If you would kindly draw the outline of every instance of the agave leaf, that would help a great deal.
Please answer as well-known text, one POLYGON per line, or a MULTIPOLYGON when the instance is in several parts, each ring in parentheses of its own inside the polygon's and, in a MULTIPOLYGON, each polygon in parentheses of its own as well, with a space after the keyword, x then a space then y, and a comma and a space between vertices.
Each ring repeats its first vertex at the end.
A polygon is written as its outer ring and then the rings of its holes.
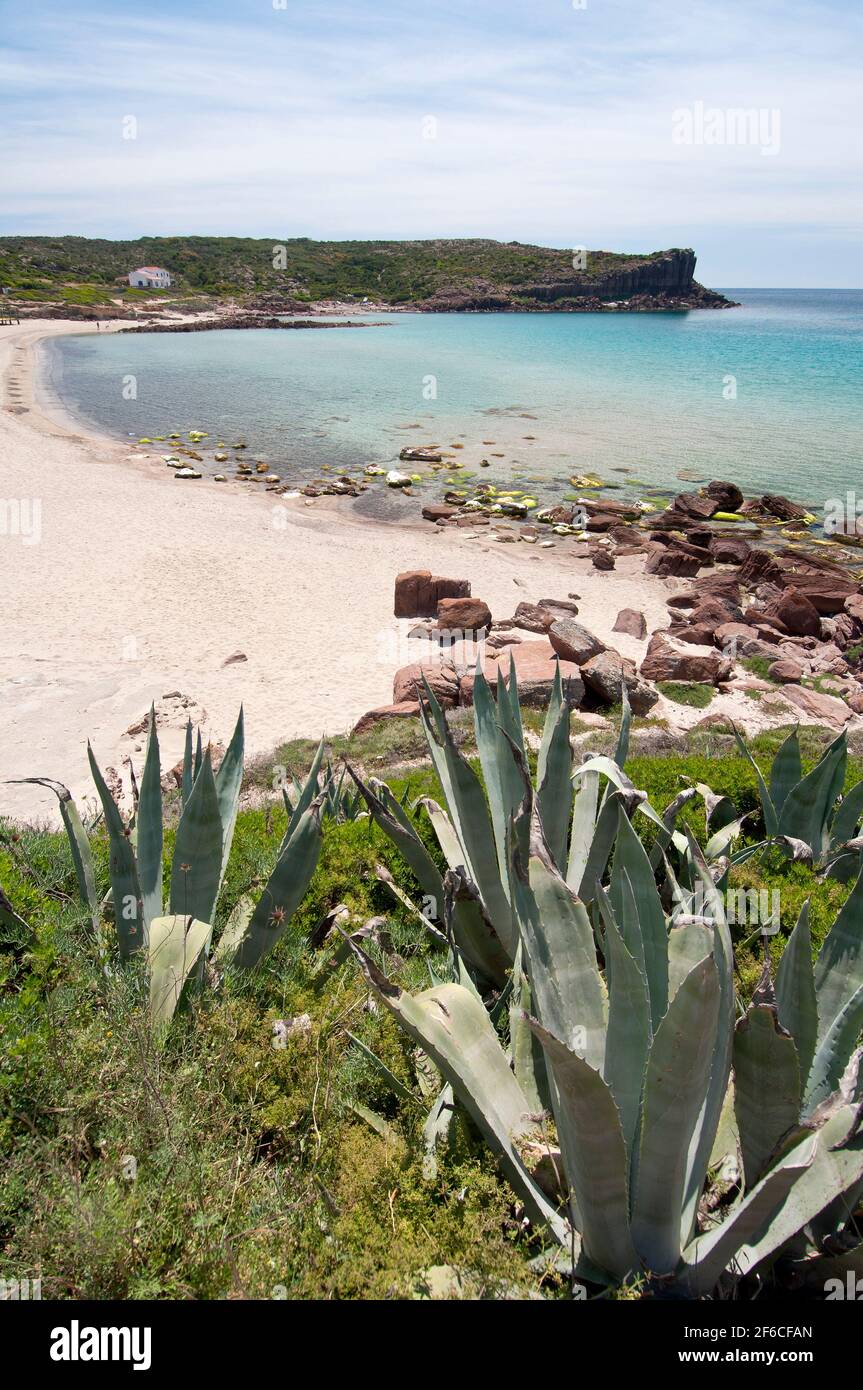
POLYGON ((76 805, 69 790, 62 784, 51 779, 35 778, 9 779, 11 783, 39 785, 51 790, 58 798, 59 810, 67 836, 80 897, 83 904, 89 910, 94 931, 100 935, 100 909, 95 880, 95 867, 89 840, 85 831, 76 805))
POLYGON ((533 1221, 548 1225, 558 1240, 567 1244, 570 1229, 532 1179, 518 1150, 518 1141, 536 1129, 529 1106, 508 1063, 482 1002, 460 984, 445 984, 412 996, 387 979, 365 952, 352 940, 350 946, 370 986, 409 1036, 424 1049, 452 1087, 455 1095, 498 1156, 509 1181, 522 1197, 533 1221))
POLYGON ((612 1092, 598 1071, 535 1020, 530 1024, 548 1054, 556 1094, 555 1116, 565 1169, 577 1207, 585 1257, 619 1280, 639 1266, 630 1230, 626 1148, 619 1112, 612 1092))
POLYGON ((761 988, 744 1016, 738 1022, 735 1029, 733 1059, 735 1082, 735 1110, 742 1155, 746 1189, 754 1187, 763 1174, 782 1137, 797 1124, 800 1111, 801 1091, 800 1066, 793 1037, 781 1025, 767 974, 761 988))
POLYGON ((499 666, 497 681, 498 718, 502 729, 521 754, 525 756, 524 738, 514 659, 510 653, 510 667, 507 679, 499 666))
POLYGON ((548 708, 538 760, 537 777, 538 794, 537 801, 547 847, 558 870, 562 873, 566 867, 569 824, 572 801, 572 752, 569 739, 569 707, 563 696, 560 665, 558 660, 552 693, 548 708))
POLYGON ((510 1038, 509 1055, 513 1071, 532 1112, 538 1114, 550 1108, 550 1100, 545 1059, 541 1045, 530 1027, 529 1019, 532 1009, 532 995, 530 982, 521 967, 522 949, 521 944, 516 954, 509 1010, 510 1038))
POLYGON ((740 751, 750 764, 755 773, 758 785, 767 838, 773 838, 778 832, 779 817, 766 783, 758 766, 735 726, 732 724, 737 745, 740 751))
POLYGON ((647 980, 625 945, 612 915, 607 921, 605 937, 609 982, 609 1011, 605 1054, 602 1074, 613 1095, 618 1108, 627 1152, 631 1157, 636 1143, 644 1076, 653 1035, 650 1017, 647 980))
POLYGON ((190 796, 194 779, 193 772, 193 728, 191 719, 188 719, 186 724, 181 789, 181 799, 184 807, 190 796))
POLYGON ((624 680, 621 684, 621 704, 622 710, 620 728, 614 758, 615 762, 622 771, 628 758, 631 720, 631 708, 626 684, 624 680))
POLYGON ((789 793, 800 783, 803 777, 797 727, 785 739, 775 756, 770 771, 770 795, 777 814, 780 817, 789 793))
POLYGON ((162 870, 163 834, 161 778, 159 747, 154 708, 151 705, 150 722, 137 813, 137 836, 136 851, 145 925, 163 914, 163 875, 162 870))
MULTIPOLYGON (((624 921, 623 878, 629 879, 637 910, 638 927, 643 945, 644 972, 648 983, 652 1024, 655 1032, 668 1006, 668 951, 665 918, 648 857, 625 812, 621 807, 618 817, 618 832, 611 875, 610 896, 612 907, 619 922, 624 921)), ((624 931, 624 938, 632 951, 629 936, 624 931)))
POLYGON ((304 897, 317 865, 322 841, 320 801, 316 799, 305 812, 289 842, 279 857, 236 951, 233 962, 238 969, 253 969, 275 945, 287 929, 291 918, 304 897))
POLYGON ((722 1223, 709 1231, 695 1236, 684 1252, 680 1276, 693 1296, 706 1296, 711 1293, 726 1268, 733 1268, 736 1273, 743 1273, 740 1267, 740 1251, 753 1249, 749 1243, 763 1231, 770 1232, 775 1213, 782 1210, 795 1186, 811 1167, 817 1154, 818 1139, 811 1136, 783 1157, 734 1208, 722 1223))
POLYGON ((681 985, 695 966, 714 952, 713 930, 708 926, 696 921, 671 926, 668 939, 669 999, 673 999, 681 985))
POLYGON ((373 819, 394 843, 414 874, 424 894, 432 898, 437 906, 435 916, 441 917, 444 898, 443 880, 437 866, 402 808, 392 801, 385 803, 374 788, 364 784, 352 767, 348 764, 348 770, 364 799, 373 819))
MULTIPOLYGON (((316 750, 305 782, 301 784, 294 779, 297 792, 297 801, 291 806, 283 790, 283 795, 288 813, 288 822, 279 850, 280 856, 286 847, 307 809, 319 792, 318 780, 324 753, 324 741, 322 737, 316 750)), ((352 769, 347 769, 354 776, 352 769)))
POLYGON ((599 773, 592 773, 584 777, 575 791, 569 854, 566 876, 567 883, 576 892, 581 886, 596 828, 599 787, 599 773))
POLYGON ((709 1084, 690 1150, 687 1167, 686 1194, 682 1222, 682 1241, 686 1245, 694 1232, 697 1208, 703 1188, 704 1179, 726 1097, 730 1078, 735 1014, 734 965, 733 949, 722 896, 717 890, 700 848, 692 835, 688 833, 688 859, 703 892, 707 911, 713 926, 713 958, 717 968, 720 997, 715 1045, 709 1084))
POLYGON ((197 921, 213 922, 221 875, 223 832, 217 792, 208 749, 178 824, 175 840, 169 896, 170 913, 194 917, 197 921))
POLYGON ((820 858, 829 843, 828 820, 839 791, 843 783, 847 758, 847 740, 844 731, 830 746, 810 773, 789 791, 780 815, 776 833, 802 840, 811 847, 815 858, 820 858))
POLYGON ((680 986, 654 1036, 647 1065, 632 1209, 632 1237, 646 1266, 657 1273, 672 1273, 681 1257, 681 1217, 687 1185, 688 1154, 707 1095, 717 1031, 720 1003, 719 975, 712 957, 698 963, 680 986))
POLYGON ((615 842, 619 820, 619 814, 623 804, 622 792, 615 792, 605 800, 597 818, 593 835, 580 883, 576 889, 574 882, 570 885, 584 903, 589 904, 595 899, 597 887, 604 874, 615 842))
POLYGON ((414 1106, 418 1105, 417 1097, 391 1070, 384 1061, 373 1052, 360 1038, 348 1031, 347 1036, 383 1079, 386 1083, 392 1094, 414 1106))
POLYGON ((822 1041, 839 1015, 863 983, 863 869, 840 911, 820 950, 815 966, 814 977, 818 1008, 819 1025, 818 1042, 822 1041))
POLYGON ((473 689, 474 717, 477 746, 488 796, 500 876, 506 887, 506 831, 509 818, 519 805, 522 795, 522 780, 515 764, 510 744, 501 732, 499 707, 495 704, 478 659, 473 689))
POLYGON ((696 787, 686 787, 668 805, 662 815, 661 824, 657 831, 649 856, 651 867, 655 873, 670 843, 674 843, 680 854, 685 855, 688 847, 686 839, 674 830, 680 811, 697 793, 696 787))
POLYGON ((750 817, 750 813, 744 813, 743 815, 728 822, 709 839, 704 851, 705 857, 709 862, 718 858, 724 853, 733 840, 737 838, 742 832, 744 824, 750 817))
POLYGON ((852 787, 842 800, 836 812, 831 825, 830 840, 831 849, 842 846, 853 838, 863 816, 863 780, 852 787))
POLYGON ((220 883, 224 877, 230 853, 237 816, 243 771, 244 751, 244 713, 241 705, 233 735, 215 775, 215 781, 223 836, 220 883))
POLYGON ((154 1033, 162 1037, 174 1014, 187 978, 204 950, 212 930, 211 924, 176 914, 156 918, 151 922, 148 950, 150 970, 150 1020, 154 1033))
POLYGON ((120 813, 97 764, 91 747, 88 741, 88 757, 91 770, 103 808, 109 839, 109 874, 112 892, 115 922, 121 959, 126 959, 147 945, 147 927, 144 919, 135 853, 120 813))
POLYGON ((542 1025, 566 1042, 567 1046, 586 1058, 595 1071, 601 1070, 604 1055, 607 995, 598 966, 592 928, 584 904, 575 896, 554 865, 543 838, 541 824, 534 815, 529 864, 525 866, 517 852, 513 854, 514 900, 529 968, 534 1009, 542 1025))
POLYGON ((776 978, 776 1005, 780 1023, 791 1035, 797 1048, 801 1085, 805 1091, 814 1056, 818 1031, 818 1010, 813 971, 811 934, 809 923, 809 899, 802 907, 798 920, 787 942, 778 966, 776 978))
POLYGON ((498 989, 505 985, 512 959, 502 943, 487 913, 477 888, 461 870, 449 870, 444 879, 444 907, 446 923, 452 938, 468 963, 498 989))
POLYGON ((736 1222, 748 1203, 779 1169, 787 1165, 802 1168, 784 1198, 754 1226, 741 1244, 738 1230, 731 1232, 730 1246, 735 1270, 742 1275, 748 1273, 765 1259, 779 1251, 784 1244, 811 1222, 832 1202, 854 1188, 863 1176, 863 1132, 848 1138, 857 1117, 854 1106, 842 1106, 829 1117, 815 1137, 813 1156, 813 1138, 806 1137, 790 1150, 735 1211, 731 1220, 736 1222))
POLYGON ((694 789, 701 796, 705 806, 705 827, 708 833, 713 822, 718 831, 736 818, 736 808, 730 797, 714 793, 708 784, 697 782, 694 789))
POLYGON ((806 1113, 809 1114, 836 1091, 855 1049, 863 1024, 863 983, 840 1009, 829 1025, 825 1033, 819 1039, 808 1080, 805 1103, 806 1113))
POLYGON ((229 963, 244 935, 255 909, 254 899, 247 894, 239 899, 232 910, 219 939, 214 955, 216 960, 221 964, 229 963))
POLYGON ((484 791, 476 774, 457 749, 445 718, 440 711, 439 737, 435 736, 425 710, 421 705, 421 716, 433 761, 446 794, 447 805, 452 822, 465 856, 465 866, 471 879, 476 883, 488 913, 501 939, 515 948, 516 930, 498 866, 497 850, 484 791))
POLYGON ((423 1164, 423 1175, 426 1180, 433 1180, 437 1175, 437 1149, 449 1139, 455 1114, 455 1100, 452 1087, 447 1083, 441 1090, 435 1101, 423 1126, 424 1153, 423 1164))

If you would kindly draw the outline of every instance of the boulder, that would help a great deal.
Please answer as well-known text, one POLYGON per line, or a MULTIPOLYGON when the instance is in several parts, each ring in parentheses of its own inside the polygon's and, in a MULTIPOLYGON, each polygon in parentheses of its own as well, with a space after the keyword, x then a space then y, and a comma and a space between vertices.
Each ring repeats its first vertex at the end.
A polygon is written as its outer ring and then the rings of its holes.
POLYGON ((863 690, 859 686, 845 697, 848 706, 856 715, 863 715, 863 690))
POLYGON ((751 552, 752 548, 748 542, 742 538, 714 534, 710 542, 709 549, 715 561, 720 564, 742 565, 751 552))
POLYGON ((705 490, 708 496, 717 501, 718 505, 717 510, 735 513, 743 503, 743 492, 734 484, 720 479, 709 482, 705 490))
POLYGON ((545 706, 550 696, 559 664, 564 687, 564 697, 570 708, 578 708, 584 696, 584 684, 577 665, 563 660, 558 663, 556 655, 549 642, 545 641, 522 642, 504 657, 506 680, 509 681, 510 655, 514 664, 519 694, 522 704, 526 706, 545 706))
POLYGON ((863 625, 863 594, 855 592, 845 597, 844 603, 844 611, 849 615, 858 623, 863 625))
POLYGON ((713 647, 696 647, 676 641, 673 637, 658 631, 651 638, 646 655, 641 665, 641 676, 654 681, 687 681, 715 684, 730 677, 734 664, 713 647))
POLYGON ((806 509, 798 504, 792 502, 785 496, 773 494, 764 494, 759 500, 758 504, 763 511, 773 516, 786 521, 802 519, 807 515, 806 509))
POLYGON ((634 664, 622 657, 618 652, 608 649, 590 658, 581 668, 581 674, 585 683, 593 694, 604 704, 613 705, 621 703, 624 683, 633 713, 640 715, 647 714, 659 698, 658 693, 637 676, 634 664))
POLYGON ((417 716, 419 712, 419 705, 417 701, 407 701, 400 703, 378 707, 367 712, 358 720, 351 732, 352 737, 366 732, 377 724, 393 718, 417 716))
POLYGON ((438 627, 448 631, 457 630, 474 633, 487 630, 491 627, 492 616, 488 606, 480 599, 470 597, 446 597, 439 600, 436 614, 438 627))
POLYGON ((457 515, 457 510, 454 506, 444 503, 425 503, 422 508, 422 518, 435 522, 447 520, 457 515))
POLYGON ((643 613, 635 609, 623 608, 618 614, 612 631, 623 633, 632 637, 637 640, 642 640, 646 637, 647 629, 646 620, 643 613))
POLYGON ((809 600, 819 614, 830 616, 845 611, 845 604, 848 598, 858 594, 858 586, 852 579, 841 573, 832 574, 825 572, 799 572, 781 571, 780 582, 784 588, 793 588, 809 600))
POLYGON ((773 662, 768 669, 768 674, 771 679, 786 684, 799 684, 805 673, 803 666, 790 658, 784 657, 773 662))
POLYGON ((788 685, 782 690, 783 697, 798 709, 814 718, 837 727, 844 725, 851 717, 851 711, 845 701, 799 685, 788 685))
POLYGON ((454 666, 449 662, 428 661, 420 663, 414 663, 399 669, 394 676, 393 687, 393 701, 396 705, 419 700, 423 687, 422 683, 424 679, 441 705, 447 707, 457 706, 459 699, 459 679, 454 666))
POLYGON ((670 545, 649 555, 645 565, 645 572, 663 577, 690 577, 696 575, 702 563, 697 557, 687 553, 677 546, 670 545))
POLYGON ((767 607, 766 613, 779 619, 788 633, 797 636, 807 636, 820 637, 821 628, 819 615, 817 610, 807 597, 794 588, 786 588, 776 602, 767 607))
POLYGON ((565 661, 571 662, 579 666, 606 649, 605 644, 581 624, 571 617, 554 621, 548 631, 549 641, 554 651, 565 661))
POLYGON ((739 582, 753 589, 764 582, 775 583, 781 587, 783 571, 773 558, 767 551, 752 549, 738 571, 739 582))
POLYGON ((756 639, 758 634, 755 628, 745 623, 731 621, 720 625, 714 629, 713 638, 716 647, 727 648, 730 644, 735 642, 739 645, 746 641, 756 639))
POLYGON ((577 602, 571 597, 566 599, 539 599, 538 607, 549 610, 556 618, 575 617, 579 612, 577 602))
POLYGON ((593 552, 592 557, 592 563, 594 568, 600 571, 610 571, 615 569, 615 557, 609 549, 601 548, 593 552))
POLYGON ((451 579, 433 575, 427 569, 402 573, 396 576, 394 609, 395 617, 432 617, 436 615, 439 601, 445 598, 461 598, 470 596, 471 588, 469 580, 451 579))
POLYGON ((719 500, 711 496, 693 492, 680 494, 674 499, 673 509, 697 521, 708 520, 714 516, 717 511, 723 510, 719 500))
POLYGON ((555 614, 541 605, 524 602, 518 604, 513 618, 506 624, 537 633, 546 633, 555 621, 555 614))
POLYGON ((679 641, 695 645, 713 645, 714 628, 710 625, 682 623, 674 623, 666 630, 679 641))
POLYGON ((405 447, 400 450, 399 458, 403 461, 410 461, 434 463, 439 463, 443 460, 441 453, 435 450, 421 447, 405 447))

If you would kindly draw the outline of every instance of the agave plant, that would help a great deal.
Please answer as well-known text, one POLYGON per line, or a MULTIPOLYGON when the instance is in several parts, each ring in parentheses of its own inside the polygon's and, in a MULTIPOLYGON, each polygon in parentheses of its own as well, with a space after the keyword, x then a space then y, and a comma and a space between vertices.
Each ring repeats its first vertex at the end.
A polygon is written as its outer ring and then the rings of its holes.
MULTIPOLYGON (((765 830, 765 840, 747 846, 732 857, 739 863, 771 844, 817 869, 825 876, 847 882, 857 877, 863 864, 863 839, 859 838, 863 816, 863 781, 858 782, 843 796, 848 756, 847 739, 845 730, 834 740, 808 774, 803 775, 798 733, 796 727, 778 749, 766 780, 739 733, 735 730, 738 747, 753 769, 756 777, 765 830)), ((727 819, 736 828, 728 834, 736 834, 745 817, 735 818, 733 806, 727 819)), ((708 788, 698 787, 714 803, 730 804, 727 798, 715 798, 708 788)))
MULTIPOLYGON (((203 980, 203 966, 213 946, 213 926, 235 829, 243 770, 244 728, 242 712, 218 770, 214 774, 209 748, 204 752, 199 731, 194 752, 192 724, 187 726, 181 788, 182 811, 177 827, 166 901, 163 877, 163 806, 160 759, 155 713, 152 709, 140 788, 133 780, 135 810, 126 824, 88 743, 88 757, 108 832, 110 893, 120 961, 126 962, 144 954, 150 977, 150 1015, 155 1031, 162 1037, 192 973, 203 980)), ((245 896, 234 906, 215 950, 220 965, 253 969, 280 939, 307 890, 320 853, 322 796, 318 792, 319 748, 315 775, 300 789, 272 873, 257 902, 245 896)), ((23 779, 50 788, 57 796, 72 855, 80 894, 96 930, 102 939, 102 906, 97 897, 95 868, 88 836, 68 788, 46 778, 23 779)))
MULTIPOLYGON (((351 946, 376 994, 435 1065, 494 1151, 532 1218, 552 1231, 582 1278, 613 1284, 646 1273, 692 1295, 707 1294, 721 1281, 764 1267, 803 1232, 815 1243, 845 1231, 863 1182, 863 1049, 854 1051, 863 1021, 863 875, 838 918, 813 968, 806 912, 789 939, 774 984, 767 970, 752 1003, 744 1011, 735 995, 733 947, 721 896, 697 842, 660 821, 658 861, 652 864, 631 821, 646 805, 614 760, 591 759, 572 774, 576 785, 572 822, 562 812, 553 754, 558 716, 549 713, 537 787, 532 786, 520 745, 510 734, 516 697, 498 687, 498 715, 480 752, 490 798, 487 812, 431 705, 426 727, 451 810, 440 839, 455 859, 469 846, 470 861, 451 868, 444 898, 444 928, 453 945, 454 978, 413 997, 388 980, 356 942, 351 946), (512 965, 505 988, 524 982, 512 1019, 523 1027, 505 1046, 499 1033, 500 997, 480 995, 457 913, 467 900, 512 965), (673 838, 709 910, 696 919, 665 916, 654 870, 673 838), (558 1166, 563 1200, 537 1182, 537 1158, 548 1152, 558 1166), (724 1202, 701 1204, 717 1165, 734 1183, 724 1202), (544 1074, 521 1064, 526 1029, 542 1050, 544 1074), (486 895, 500 889, 495 916, 485 913, 486 895), (494 815, 502 816, 503 856, 494 829, 494 815), (508 779, 513 768, 519 777, 519 799, 508 779), (481 889, 472 882, 478 867, 484 876, 481 889)), ((380 786, 370 807, 418 861, 417 847, 380 786)))

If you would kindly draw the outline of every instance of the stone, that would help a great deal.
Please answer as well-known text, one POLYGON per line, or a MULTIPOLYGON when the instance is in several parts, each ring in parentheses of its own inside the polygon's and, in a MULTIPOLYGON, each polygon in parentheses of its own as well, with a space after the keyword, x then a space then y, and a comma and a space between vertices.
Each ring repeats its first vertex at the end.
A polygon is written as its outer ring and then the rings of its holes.
POLYGON ((816 719, 821 720, 836 727, 842 727, 851 717, 851 711, 845 701, 799 685, 788 685, 782 691, 783 697, 798 709, 816 719))
POLYGON ((786 588, 779 599, 766 610, 768 614, 777 617, 783 624, 787 632, 796 636, 807 636, 820 637, 821 628, 818 611, 805 595, 801 594, 794 588, 786 588))
POLYGON ((445 503, 425 503, 422 508, 422 515, 424 519, 435 522, 449 519, 457 515, 457 508, 445 503))
POLYGON ((728 600, 720 597, 708 594, 690 611, 689 618, 690 623, 709 627, 712 633, 718 627, 726 624, 730 621, 743 622, 743 610, 728 600))
POLYGON ((641 676, 654 681, 688 681, 715 684, 730 677, 734 664, 713 647, 696 647, 678 642, 667 634, 656 632, 651 639, 644 659, 641 665, 641 676))
POLYGON ((644 614, 637 610, 625 608, 619 611, 612 630, 628 635, 637 640, 642 640, 646 637, 647 629, 646 620, 644 614))
POLYGON ((799 684, 805 673, 803 666, 790 658, 784 657, 773 662, 768 669, 768 675, 772 680, 787 684, 799 684))
POLYGON ((539 599, 538 606, 543 609, 547 609, 554 614, 555 618, 573 617, 577 615, 579 611, 577 602, 570 598, 565 599, 539 599))
POLYGON ((222 664, 223 668, 234 664, 243 663, 248 660, 247 655, 243 652, 238 650, 233 653, 224 660, 222 664))
POLYGON ((710 481, 705 490, 708 495, 718 503, 718 510, 728 512, 737 512, 743 501, 743 494, 737 486, 730 482, 719 480, 710 481))
POLYGON ((846 597, 844 601, 844 611, 848 614, 858 623, 863 625, 863 595, 858 592, 854 592, 846 597))
POLYGON ((570 617, 554 621, 548 632, 549 641, 554 651, 565 661, 571 662, 579 666, 606 649, 605 644, 581 624, 570 617))
POLYGON ((514 633, 505 631, 495 631, 488 635, 485 640, 486 647, 492 650, 500 650, 521 643, 524 639, 520 636, 514 633))
POLYGON ((637 676, 634 665, 614 650, 606 650, 593 657, 580 668, 584 682, 595 696, 604 704, 613 705, 621 703, 624 683, 633 714, 646 715, 659 698, 658 693, 637 676))
MULTIPOLYGON (((554 651, 548 641, 522 642, 503 657, 506 680, 508 684, 510 655, 514 663, 519 694, 522 704, 526 706, 544 706, 548 702, 554 682, 558 664, 554 651)), ((578 708, 584 696, 584 684, 577 665, 562 659, 559 664, 564 687, 564 697, 570 708, 578 708)))
POLYGON ((492 615, 487 605, 480 599, 469 597, 447 597, 439 600, 436 614, 438 627, 448 631, 457 630, 473 633, 487 630, 491 627, 492 615))
POLYGON ((758 634, 755 628, 745 623, 731 621, 720 625, 714 629, 713 638, 715 645, 722 648, 727 648, 731 643, 735 642, 739 645, 748 640, 757 639, 758 634))
POLYGON ((694 645, 713 645, 714 629, 712 625, 706 624, 697 624, 677 623, 670 626, 667 631, 679 641, 694 645))
POLYGON ((782 571, 780 581, 784 588, 793 588, 809 600, 819 614, 830 616, 846 610, 845 605, 847 598, 858 594, 858 586, 852 579, 841 573, 832 574, 824 572, 798 572, 782 571))
POLYGON ((352 737, 366 733, 377 724, 392 718, 418 716, 420 707, 417 701, 414 700, 378 707, 367 712, 357 721, 351 732, 352 737))
POLYGON ((782 570, 773 558, 767 551, 752 549, 740 567, 738 574, 740 584, 753 588, 765 582, 782 584, 782 570))
POLYGON ((688 554, 678 547, 669 546, 655 552, 649 556, 645 564, 645 572, 665 578, 670 577, 690 577, 696 575, 702 564, 698 558, 688 554))
POLYGON ((773 494, 764 494, 759 500, 759 505, 763 511, 782 520, 804 519, 807 514, 806 509, 798 504, 792 502, 785 496, 773 494))
POLYGON ((714 534, 709 545, 710 552, 717 563, 722 564, 742 565, 750 553, 752 548, 748 542, 742 538, 714 534))
POLYGON ((698 493, 683 493, 674 498, 673 509, 686 515, 696 520, 708 520, 714 516, 716 512, 723 509, 716 498, 698 493))
POLYGON ((403 461, 409 461, 433 463, 439 463, 443 460, 441 453, 435 450, 419 447, 405 447, 400 451, 399 458, 403 461))
POLYGON ((609 531, 612 526, 618 524, 619 518, 613 514, 607 513, 596 513, 588 517, 585 527, 586 531, 600 533, 609 531))
POLYGON ((594 568, 600 571, 610 571, 615 569, 615 558, 611 551, 602 547, 593 552, 592 557, 592 563, 594 568))
POLYGON ((440 704, 445 707, 455 707, 459 700, 459 678, 453 665, 445 661, 428 661, 408 665, 398 670, 395 674, 393 682, 393 703, 397 705, 419 700, 423 687, 423 677, 440 704))
POLYGON ((555 615, 548 609, 540 605, 523 602, 518 604, 514 616, 508 622, 513 626, 537 633, 546 633, 555 621, 555 615))
POLYGON ((845 697, 846 703, 853 712, 858 715, 863 715, 863 690, 859 686, 845 697))
POLYGON ((470 596, 471 586, 468 580, 446 578, 432 575, 427 569, 398 573, 395 582, 394 612, 396 617, 436 617, 438 602, 444 598, 462 598, 470 596))
POLYGON ((190 467, 182 467, 174 471, 173 475, 175 479, 200 479, 203 474, 190 467))

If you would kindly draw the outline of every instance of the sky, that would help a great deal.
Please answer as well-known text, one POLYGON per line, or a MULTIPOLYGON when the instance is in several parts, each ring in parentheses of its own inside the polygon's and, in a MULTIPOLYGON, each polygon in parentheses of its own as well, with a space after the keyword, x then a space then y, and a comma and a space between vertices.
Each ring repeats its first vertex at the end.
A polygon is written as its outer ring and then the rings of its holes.
POLYGON ((338 239, 473 237, 633 252, 685 245, 695 248, 701 282, 717 287, 860 286, 863 125, 859 56, 863 46, 863 9, 856 0, 693 0, 254 0, 151 0, 146 4, 0 0, 0 232, 132 238, 140 235, 207 234, 338 239))

